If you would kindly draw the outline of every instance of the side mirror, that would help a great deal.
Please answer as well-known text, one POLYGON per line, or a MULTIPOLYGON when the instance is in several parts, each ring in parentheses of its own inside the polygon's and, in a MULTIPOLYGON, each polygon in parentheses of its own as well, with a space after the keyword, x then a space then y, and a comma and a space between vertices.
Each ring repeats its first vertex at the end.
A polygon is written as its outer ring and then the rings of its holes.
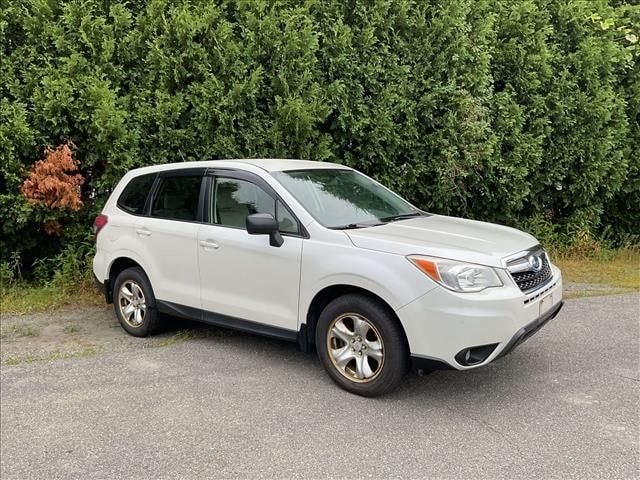
POLYGON ((266 213, 258 213, 256 214, 252 214, 246 217, 246 229, 249 234, 256 235, 269 235, 270 244, 271 246, 280 247, 284 242, 284 241, 279 231, 278 224, 274 217, 270 214, 266 213))

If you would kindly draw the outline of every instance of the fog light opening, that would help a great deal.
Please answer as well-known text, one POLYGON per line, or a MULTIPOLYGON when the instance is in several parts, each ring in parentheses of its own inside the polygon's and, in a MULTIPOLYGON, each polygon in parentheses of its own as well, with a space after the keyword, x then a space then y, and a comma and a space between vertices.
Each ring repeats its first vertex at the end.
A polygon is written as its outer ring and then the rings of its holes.
POLYGON ((478 346, 466 348, 461 351, 455 356, 455 360, 462 366, 471 366, 479 364, 483 362, 491 355, 498 345, 498 343, 478 346))

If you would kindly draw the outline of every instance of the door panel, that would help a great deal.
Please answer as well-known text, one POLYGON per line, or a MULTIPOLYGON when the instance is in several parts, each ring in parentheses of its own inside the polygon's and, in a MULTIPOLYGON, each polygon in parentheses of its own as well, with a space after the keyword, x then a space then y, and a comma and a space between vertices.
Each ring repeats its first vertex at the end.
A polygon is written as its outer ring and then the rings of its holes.
POLYGON ((149 277, 157 299, 192 307, 200 308, 200 284, 198 262, 197 237, 201 215, 201 196, 203 195, 202 174, 182 171, 168 173, 158 179, 158 183, 149 208, 149 216, 139 218, 136 223, 134 233, 146 262, 149 277))
POLYGON ((147 272, 157 299, 193 307, 200 309, 198 256, 196 239, 200 224, 170 220, 145 217, 138 220, 135 230, 135 234, 138 240, 139 250, 147 262, 147 272))
POLYGON ((202 309, 280 328, 297 330, 298 301, 302 239, 294 237, 285 237, 282 247, 270 247, 268 235, 250 235, 244 230, 212 225, 202 225, 198 233, 198 253, 200 269, 202 309))
POLYGON ((299 288, 302 245, 303 239, 298 236, 286 235, 299 229, 296 219, 290 215, 283 204, 249 179, 225 175, 212 180, 207 206, 207 216, 213 224, 201 226, 198 233, 198 254, 200 269, 202 309, 283 329, 297 330, 299 288), (284 244, 279 247, 270 246, 268 235, 249 235, 245 228, 246 216, 254 213, 270 213, 280 220, 281 230, 284 235, 284 244))

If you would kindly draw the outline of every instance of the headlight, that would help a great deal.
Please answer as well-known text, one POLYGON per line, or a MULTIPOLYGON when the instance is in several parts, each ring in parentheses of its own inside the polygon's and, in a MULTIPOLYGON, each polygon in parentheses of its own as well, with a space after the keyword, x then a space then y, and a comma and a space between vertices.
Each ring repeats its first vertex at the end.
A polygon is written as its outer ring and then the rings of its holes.
POLYGON ((499 287, 504 285, 493 268, 485 266, 431 257, 413 256, 409 256, 408 259, 422 271, 432 279, 441 285, 451 290, 458 292, 478 292, 491 287, 499 287))

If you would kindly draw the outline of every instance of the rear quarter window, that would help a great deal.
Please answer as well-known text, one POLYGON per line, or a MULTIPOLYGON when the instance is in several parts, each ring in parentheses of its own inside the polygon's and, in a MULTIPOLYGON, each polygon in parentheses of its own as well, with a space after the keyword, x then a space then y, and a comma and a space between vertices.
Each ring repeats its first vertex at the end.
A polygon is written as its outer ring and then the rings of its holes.
POLYGON ((147 198, 150 192, 156 176, 156 174, 137 176, 130 181, 121 194, 117 202, 118 207, 129 213, 140 215, 144 213, 144 209, 147 198))

